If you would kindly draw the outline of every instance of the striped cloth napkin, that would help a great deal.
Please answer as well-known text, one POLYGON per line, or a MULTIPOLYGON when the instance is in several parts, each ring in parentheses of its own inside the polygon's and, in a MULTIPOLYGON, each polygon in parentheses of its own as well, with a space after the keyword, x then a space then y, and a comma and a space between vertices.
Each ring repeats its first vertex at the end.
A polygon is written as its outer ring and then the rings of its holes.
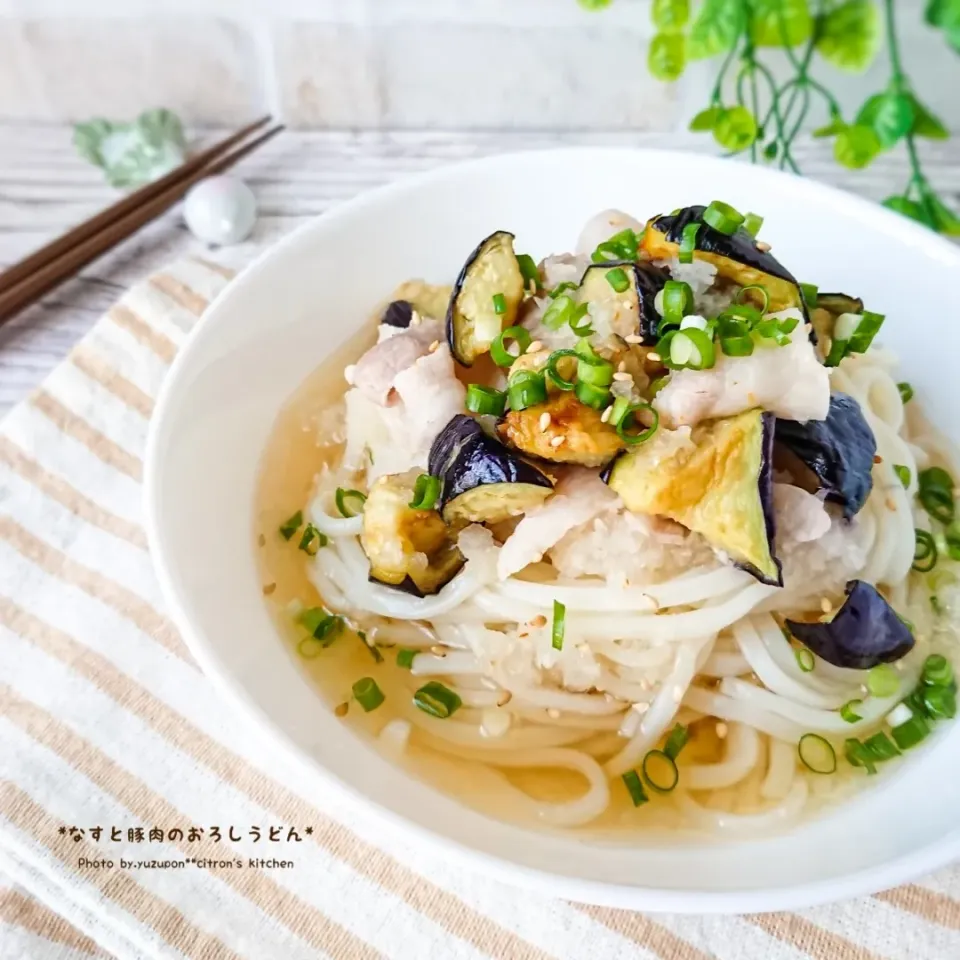
POLYGON ((231 272, 214 264, 189 259, 131 289, 36 392, 9 415, 0 433, 0 956, 49 958, 97 956, 268 960, 322 957, 546 960, 550 958, 721 960, 946 960, 960 957, 960 867, 870 898, 795 913, 724 917, 653 915, 579 905, 504 886, 377 831, 344 799, 312 794, 300 786, 302 778, 219 703, 166 616, 145 545, 140 500, 144 446, 155 397, 178 347, 231 272), (251 857, 292 861, 291 868, 250 866, 251 857))

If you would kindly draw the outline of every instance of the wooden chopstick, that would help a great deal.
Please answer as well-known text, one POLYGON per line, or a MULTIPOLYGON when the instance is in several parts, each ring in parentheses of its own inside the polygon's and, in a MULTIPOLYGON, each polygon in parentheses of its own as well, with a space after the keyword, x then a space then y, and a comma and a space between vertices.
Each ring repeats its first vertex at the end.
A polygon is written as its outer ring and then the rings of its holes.
POLYGON ((250 142, 242 143, 243 139, 263 126, 272 118, 264 117, 233 134, 189 160, 160 179, 143 187, 0 274, 0 325, 73 274, 171 207, 193 184, 206 177, 224 171, 285 128, 278 124, 250 142))

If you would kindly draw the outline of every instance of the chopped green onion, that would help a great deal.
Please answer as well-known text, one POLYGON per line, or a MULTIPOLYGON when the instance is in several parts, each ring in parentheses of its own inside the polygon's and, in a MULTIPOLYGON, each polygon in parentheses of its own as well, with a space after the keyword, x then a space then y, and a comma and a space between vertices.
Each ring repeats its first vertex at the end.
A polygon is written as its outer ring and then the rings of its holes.
POLYGON ((433 510, 440 495, 441 484, 438 477, 425 473, 419 475, 415 482, 412 500, 408 505, 411 509, 428 511, 433 510))
POLYGON ((720 339, 720 344, 722 352, 728 356, 748 356, 752 355, 754 347, 753 339, 748 335, 746 336, 740 336, 724 337, 720 339))
POLYGON ((934 488, 943 489, 952 493, 955 485, 952 476, 944 469, 940 467, 930 467, 920 472, 918 479, 920 485, 926 488, 934 488))
POLYGON ((697 236, 700 227, 700 223, 692 223, 684 227, 682 233, 678 251, 678 258, 680 263, 688 264, 693 262, 696 248, 697 236))
POLYGON ((956 523, 952 523, 947 529, 943 531, 943 540, 944 552, 952 559, 956 561, 960 561, 960 530, 956 523))
POLYGON ((945 525, 951 524, 955 518, 954 484, 953 479, 947 471, 939 467, 934 467, 921 471, 918 475, 918 498, 921 504, 930 515, 945 525))
POLYGON ((571 379, 569 380, 563 377, 558 368, 559 362, 567 358, 572 358, 579 363, 581 359, 575 350, 568 349, 554 351, 550 356, 547 362, 546 369, 546 375, 553 384, 563 391, 569 391, 574 389, 575 385, 575 380, 571 379))
POLYGON ((579 357, 580 356, 590 361, 599 361, 603 359, 597 353, 588 339, 579 339, 574 348, 579 357))
POLYGON ((597 386, 587 381, 578 379, 574 391, 577 398, 586 405, 598 410, 602 410, 608 405, 611 395, 609 387, 597 386))
POLYGON ((764 218, 752 212, 748 212, 745 216, 743 224, 744 229, 752 236, 756 238, 764 218))
POLYGON ((885 319, 884 315, 865 310, 861 314, 845 313, 836 318, 830 352, 824 362, 828 366, 837 366, 843 358, 852 354, 861 354, 867 351, 885 319))
POLYGON ((664 753, 674 761, 689 740, 690 736, 689 732, 689 728, 678 723, 674 727, 668 736, 663 749, 664 753))
POLYGON ((900 751, 885 733, 881 731, 871 736, 863 741, 863 746, 875 761, 880 762, 894 758, 900 755, 900 751))
POLYGON ((303 637, 298 643, 297 648, 298 655, 304 659, 313 659, 319 656, 328 645, 318 641, 311 636, 303 637))
POLYGON ((525 353, 531 342, 531 337, 528 331, 520 326, 512 326, 501 332, 492 342, 490 350, 491 357, 498 366, 505 367, 510 367, 518 357, 525 353), (510 352, 507 346, 508 341, 515 342, 519 347, 517 355, 510 352))
POLYGON ((884 315, 865 310, 860 315, 860 320, 847 348, 847 353, 864 353, 869 349, 876 334, 880 329, 885 319, 884 315))
POLYGON ((531 371, 521 371, 508 381, 507 396, 509 405, 512 410, 519 411, 546 401, 547 397, 547 390, 543 373, 531 371))
POLYGON ((658 429, 659 423, 659 414, 649 403, 642 401, 632 404, 623 397, 619 397, 615 402, 610 421, 614 426, 619 437, 629 445, 637 445, 650 439, 658 429), (626 432, 636 423, 635 413, 640 410, 647 410, 654 420, 649 427, 642 425, 639 433, 626 432), (617 409, 622 400, 626 404, 617 409))
POLYGON ((905 404, 909 402, 914 396, 914 390, 912 386, 909 382, 899 382, 897 385, 900 395, 902 403, 905 404))
POLYGON ((798 666, 804 672, 812 672, 815 666, 815 658, 813 652, 807 648, 803 647, 795 650, 795 655, 798 666))
POLYGON ((488 415, 501 416, 505 411, 507 397, 506 393, 480 384, 471 384, 467 387, 465 404, 466 409, 479 415, 488 415))
POLYGON ((657 792, 665 794, 669 793, 676 787, 679 780, 679 772, 675 759, 662 750, 651 750, 645 756, 642 763, 643 778, 650 787, 657 792))
POLYGON ((814 733, 807 733, 800 738, 797 749, 799 758, 806 768, 815 773, 825 775, 833 774, 837 768, 837 760, 834 748, 824 737, 814 733))
POLYGON ((596 248, 591 258, 594 263, 619 260, 635 261, 639 251, 640 238, 632 229, 628 228, 611 237, 596 248))
POLYGON ((303 520, 302 511, 299 510, 281 525, 280 524, 279 531, 280 535, 286 540, 290 540, 302 524, 303 520))
POLYGON ((578 285, 574 282, 570 281, 563 281, 546 294, 551 299, 555 299, 569 289, 577 289, 578 285))
POLYGON ((933 570, 937 563, 937 548, 935 538, 928 531, 917 528, 915 532, 916 542, 914 558, 912 569, 918 572, 927 573, 933 570))
POLYGON ((397 651, 396 661, 397 667, 404 669, 412 669, 413 662, 419 651, 416 649, 402 648, 397 651))
POLYGON ((516 258, 522 275, 525 282, 524 284, 525 288, 532 284, 534 289, 539 288, 539 271, 536 263, 530 255, 526 254, 519 254, 516 258))
POLYGON ((911 477, 911 471, 906 465, 894 464, 893 469, 898 478, 905 489, 909 488, 911 477))
POLYGON ((506 299, 503 293, 497 293, 493 295, 492 299, 495 315, 502 315, 506 313, 507 309, 506 299))
POLYGON ((871 668, 868 672, 866 680, 866 685, 871 695, 877 697, 889 697, 896 693, 900 686, 900 679, 895 669, 887 663, 881 663, 871 668))
POLYGON ((618 267, 606 272, 606 280, 616 293, 621 293, 629 289, 630 283, 626 273, 622 268, 618 267))
POLYGON ((704 222, 717 231, 728 236, 734 234, 744 221, 744 216, 731 206, 721 201, 712 201, 704 211, 702 218, 704 222))
POLYGON ((657 378, 651 382, 648 389, 649 397, 652 401, 657 395, 669 381, 669 375, 665 375, 657 378))
POLYGON ((845 740, 844 749, 846 758, 852 766, 863 767, 869 775, 877 773, 875 762, 872 755, 857 738, 849 738, 845 740))
POLYGON ((930 734, 930 727, 925 717, 915 712, 910 720, 892 728, 891 733, 894 741, 901 750, 908 750, 921 742, 930 734))
POLYGON ((448 718, 462 706, 462 701, 458 694, 438 681, 430 681, 415 692, 413 696, 414 704, 422 711, 434 717, 442 719, 448 718))
POLYGON ((622 775, 622 779, 631 797, 634 807, 647 803, 649 799, 644 789, 640 778, 637 772, 631 769, 622 775))
POLYGON ((922 680, 924 684, 934 686, 948 686, 954 679, 953 669, 949 661, 943 656, 939 654, 931 654, 925 659, 922 670, 922 680))
POLYGON ((569 325, 573 333, 580 337, 588 337, 594 333, 594 329, 590 320, 582 320, 588 314, 588 306, 585 304, 581 304, 577 308, 573 315, 569 321, 569 325))
POLYGON ((338 487, 335 493, 335 504, 338 510, 343 517, 348 518, 358 515, 362 511, 367 498, 362 492, 354 489, 346 489, 338 487), (353 500, 357 501, 358 505, 356 510, 352 509, 346 501, 353 500))
POLYGON ((685 368, 699 370, 712 368, 715 363, 715 351, 712 339, 705 332, 694 327, 690 327, 669 333, 669 351, 665 354, 662 347, 662 340, 656 349, 666 365, 676 369, 685 368))
POLYGON ((304 530, 297 548, 314 557, 320 548, 327 545, 328 541, 327 536, 316 528, 312 523, 308 523, 304 530))
POLYGON ((694 308, 694 298, 691 286, 684 281, 668 280, 663 287, 662 294, 663 317, 666 322, 679 324, 683 317, 691 313, 694 308))
POLYGON ((580 354, 577 367, 577 380, 600 387, 608 387, 613 381, 615 370, 614 365, 610 362, 598 357, 588 357, 580 354))
POLYGON ((558 330, 570 321, 575 315, 577 304, 570 296, 562 294, 554 300, 543 314, 542 322, 545 327, 552 330, 558 330))
POLYGON ((800 283, 799 286, 803 300, 809 309, 813 309, 817 306, 818 294, 818 286, 810 283, 800 283))
MULTIPOLYGON (((757 291, 763 304, 759 309, 762 314, 767 313, 770 303, 770 296, 766 287, 760 284, 751 284, 742 288, 739 292, 736 299, 738 304, 743 304, 747 302, 743 298, 748 292, 757 291)), ((797 322, 794 318, 794 326, 797 322)))
POLYGON ((376 643, 368 643, 367 639, 367 635, 364 631, 360 630, 356 632, 359 639, 360 639, 364 647, 371 655, 376 663, 381 663, 384 661, 384 657, 380 652, 376 643))
POLYGON ((370 712, 378 707, 384 702, 385 698, 376 681, 371 677, 364 677, 353 684, 352 689, 353 696, 366 712, 370 712))
POLYGON ((936 719, 951 719, 955 717, 957 712, 957 694, 954 686, 931 686, 924 689, 923 696, 923 701, 928 715, 936 719))
POLYGON ((848 723, 855 723, 863 719, 861 715, 856 712, 856 708, 862 705, 862 699, 853 699, 842 705, 840 709, 841 718, 848 723))
POLYGON ((563 647, 565 628, 565 616, 566 610, 565 605, 555 600, 553 603, 553 619, 551 636, 553 648, 560 651, 563 647))

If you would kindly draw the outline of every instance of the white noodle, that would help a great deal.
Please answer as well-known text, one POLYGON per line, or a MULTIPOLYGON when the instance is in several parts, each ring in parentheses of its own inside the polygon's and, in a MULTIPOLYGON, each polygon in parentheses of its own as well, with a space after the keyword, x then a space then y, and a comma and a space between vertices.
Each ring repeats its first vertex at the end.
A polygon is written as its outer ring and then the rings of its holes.
POLYGON ((696 687, 691 687, 684 696, 683 704, 706 715, 716 717, 723 720, 744 723, 773 737, 795 745, 807 730, 798 724, 740 700, 736 700, 722 694, 696 687))
POLYGON ((725 753, 723 761, 711 764, 698 764, 684 765, 680 767, 681 783, 686 790, 714 790, 730 787, 744 780, 757 765, 761 754, 761 743, 759 735, 754 728, 742 724, 732 723, 725 741, 725 753))
POLYGON ((466 651, 452 651, 441 655, 423 653, 417 654, 412 660, 411 673, 415 676, 447 676, 459 674, 482 674, 486 671, 483 666, 473 654, 466 651))
POLYGON ((806 779, 798 778, 791 788, 789 793, 778 805, 755 814, 739 814, 703 807, 685 793, 679 793, 678 802, 687 819, 704 829, 728 835, 755 837, 776 829, 780 829, 796 820, 802 811, 809 791, 806 779))
POLYGON ((769 759, 767 772, 760 789, 761 795, 764 799, 773 800, 783 800, 791 790, 796 773, 797 759, 798 755, 796 747, 781 740, 771 740, 769 746, 769 759))

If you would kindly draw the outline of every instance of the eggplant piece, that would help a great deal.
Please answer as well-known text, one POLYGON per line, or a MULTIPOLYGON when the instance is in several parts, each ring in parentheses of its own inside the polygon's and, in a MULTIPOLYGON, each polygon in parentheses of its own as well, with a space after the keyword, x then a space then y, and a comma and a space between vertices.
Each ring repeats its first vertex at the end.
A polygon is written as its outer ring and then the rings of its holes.
POLYGON ((514 325, 519 307, 524 297, 524 279, 513 248, 514 235, 505 231, 497 231, 482 241, 466 261, 454 285, 446 316, 447 339, 455 359, 464 366, 471 366, 477 357, 488 352, 493 341, 504 328, 514 325), (494 300, 499 295, 503 297, 502 312, 497 313, 494 300))
POLYGON ((786 627, 791 634, 815 654, 835 666, 856 669, 869 669, 879 664, 899 660, 913 649, 916 640, 909 628, 872 584, 859 580, 851 580, 845 586, 846 600, 830 621, 806 622, 786 620, 786 627))
POLYGON ((670 274, 665 270, 645 261, 635 263, 627 261, 615 261, 592 265, 585 270, 581 280, 578 298, 581 303, 597 303, 609 307, 611 311, 610 325, 613 332, 622 337, 637 334, 643 338, 643 345, 655 346, 659 339, 657 331, 661 318, 655 307, 656 296, 670 278, 670 274), (619 292, 611 285, 607 277, 610 270, 621 269, 629 282, 627 288, 619 292))
POLYGON ((775 537, 772 488, 772 447, 774 428, 773 414, 751 410, 729 418, 700 423, 691 432, 692 444, 670 443, 669 431, 660 430, 653 439, 615 460, 606 483, 620 495, 628 509, 636 513, 668 517, 700 534, 714 547, 763 583, 782 586, 781 564, 773 553, 775 537))
POLYGON ((466 415, 461 414, 454 417, 435 440, 430 452, 428 464, 431 475, 440 477, 442 485, 441 510, 444 520, 449 524, 458 526, 468 523, 495 523, 518 516, 539 505, 552 493, 553 484, 542 472, 519 457, 493 437, 486 434, 477 421, 466 415))
POLYGON ((465 563, 447 525, 436 510, 419 510, 410 507, 419 470, 413 470, 406 473, 380 477, 371 488, 364 507, 361 545, 371 565, 369 577, 371 581, 395 588, 419 597, 436 593, 458 573, 465 563))
POLYGON ((528 455, 556 463, 572 463, 590 467, 602 467, 614 458, 626 445, 613 427, 601 419, 603 413, 582 403, 571 392, 556 392, 544 403, 535 405, 519 411, 509 410, 497 425, 497 433, 504 442, 528 455), (550 414, 550 423, 544 430, 539 422, 544 413, 550 414), (554 442, 559 436, 563 441, 555 446, 554 442))
POLYGON ((654 217, 648 222, 640 247, 653 260, 664 260, 677 256, 684 228, 691 224, 699 224, 694 258, 715 264, 719 277, 731 280, 742 287, 758 284, 765 287, 770 297, 769 311, 774 312, 789 308, 799 308, 806 319, 808 314, 797 280, 770 253, 759 248, 756 239, 741 226, 731 235, 724 234, 705 223, 702 218, 706 207, 701 204, 680 209, 672 214, 654 217))
POLYGON ((826 420, 801 422, 777 419, 775 430, 775 458, 777 467, 791 473, 799 485, 811 492, 826 490, 826 500, 839 504, 846 519, 854 517, 864 505, 873 486, 872 471, 878 445, 856 399, 836 391, 831 396, 826 420))
POLYGON ((380 320, 381 324, 403 329, 407 329, 410 325, 414 310, 412 303, 409 300, 393 300, 387 305, 382 314, 380 320))

